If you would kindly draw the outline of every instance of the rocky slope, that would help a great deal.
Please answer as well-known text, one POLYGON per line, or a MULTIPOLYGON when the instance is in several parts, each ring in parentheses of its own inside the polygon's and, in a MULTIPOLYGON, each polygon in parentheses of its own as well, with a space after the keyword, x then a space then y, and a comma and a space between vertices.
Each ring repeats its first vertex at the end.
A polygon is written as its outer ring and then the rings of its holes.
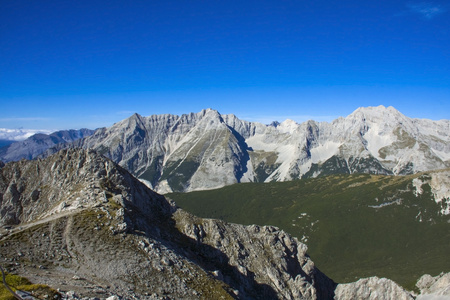
POLYGON ((0 147, 0 160, 5 162, 16 161, 23 159, 33 159, 40 155, 49 148, 62 143, 69 143, 82 138, 92 135, 95 130, 85 129, 78 130, 64 130, 55 132, 48 135, 47 134, 39 133, 32 136, 23 141, 11 143, 4 147, 0 147))
POLYGON ((450 273, 443 274, 433 277, 427 274, 422 276, 418 281, 416 285, 420 291, 420 295, 417 299, 433 299, 434 296, 437 299, 446 300, 450 299, 450 273))
MULTIPOLYGON (((450 167, 450 120, 437 121, 410 119, 391 107, 380 107, 360 108, 347 117, 337 119, 330 123, 310 121, 298 124, 291 120, 269 125, 241 120, 233 115, 222 115, 211 109, 180 116, 170 115, 156 115, 145 117, 136 114, 110 127, 99 130, 92 136, 77 141, 71 146, 95 149, 113 160, 146 182, 148 186, 161 193, 176 191, 189 191, 216 188, 239 182, 257 182, 282 181, 340 173, 405 174, 450 167)), ((53 148, 49 153, 53 153, 68 145, 53 148)))
MULTIPOLYGON (((306 246, 286 233, 272 226, 244 226, 211 219, 198 218, 178 208, 171 202, 150 190, 127 171, 106 158, 90 150, 64 150, 44 160, 24 161, 6 164, 0 171, 0 222, 2 226, 0 244, 0 263, 10 271, 28 277, 34 282, 47 284, 58 289, 70 300, 85 297, 105 299, 111 296, 129 299, 368 299, 395 299, 410 299, 415 295, 405 291, 392 281, 376 278, 363 279, 355 283, 338 285, 318 270, 306 253, 306 246)), ((417 286, 426 293, 448 295, 448 274, 438 277, 424 276, 417 286)))
POLYGON ((351 299, 382 300, 398 299, 399 300, 411 300, 415 299, 420 300, 450 300, 450 272, 433 277, 427 274, 422 276, 418 281, 416 285, 420 292, 420 294, 416 294, 412 292, 408 292, 401 288, 394 282, 388 279, 374 277, 361 279, 353 283, 343 284, 339 284, 335 290, 335 294, 334 299, 338 300, 351 299))
POLYGON ((73 290, 79 295, 104 298, 112 294, 130 298, 153 298, 166 297, 181 299, 261 298, 306 299, 329 298, 335 284, 320 272, 306 254, 306 246, 285 233, 273 227, 245 226, 228 224, 224 222, 197 218, 177 208, 163 197, 153 192, 129 173, 109 160, 91 151, 79 150, 64 150, 44 160, 24 161, 8 164, 0 170, 1 222, 4 227, 0 243, 1 263, 13 271, 28 277, 33 281, 46 284, 66 291, 73 290))

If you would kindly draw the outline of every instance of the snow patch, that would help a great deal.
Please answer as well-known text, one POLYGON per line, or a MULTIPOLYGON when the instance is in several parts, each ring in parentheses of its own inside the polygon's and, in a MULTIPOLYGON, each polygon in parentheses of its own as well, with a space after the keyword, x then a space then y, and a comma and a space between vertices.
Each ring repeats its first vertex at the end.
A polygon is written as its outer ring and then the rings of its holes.
POLYGON ((300 165, 300 175, 302 175, 306 173, 310 170, 312 165, 311 161, 307 161, 306 163, 300 165))
POLYGON ((329 141, 316 147, 310 150, 311 156, 311 163, 321 163, 325 161, 330 158, 338 152, 339 148, 342 144, 337 142, 331 141, 329 141))
POLYGON ((278 157, 276 162, 281 164, 276 171, 271 174, 264 182, 269 182, 275 179, 278 179, 282 181, 291 179, 289 173, 293 162, 297 156, 296 153, 297 153, 296 149, 298 148, 294 145, 285 145, 277 149, 278 153, 278 157))
POLYGON ((367 148, 372 155, 378 159, 381 159, 379 155, 379 150, 384 147, 391 145, 395 140, 394 138, 395 136, 391 134, 384 134, 380 130, 379 124, 375 123, 371 124, 370 129, 365 133, 364 138, 367 142, 367 148))
POLYGON ((246 140, 247 145, 254 150, 262 150, 267 152, 276 151, 277 147, 279 147, 279 144, 266 141, 267 137, 266 135, 256 135, 251 137, 246 140))

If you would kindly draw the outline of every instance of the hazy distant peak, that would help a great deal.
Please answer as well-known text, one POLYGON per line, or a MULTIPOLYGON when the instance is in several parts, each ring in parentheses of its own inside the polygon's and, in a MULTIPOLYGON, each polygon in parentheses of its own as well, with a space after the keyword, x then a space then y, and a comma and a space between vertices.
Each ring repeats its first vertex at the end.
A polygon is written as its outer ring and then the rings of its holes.
POLYGON ((280 125, 276 128, 279 130, 284 133, 292 133, 298 128, 299 124, 294 121, 290 119, 286 119, 286 120, 279 124, 280 125))
POLYGON ((368 122, 374 122, 382 124, 384 123, 397 124, 410 119, 391 106, 387 107, 381 105, 376 107, 362 107, 357 109, 346 118, 345 119, 357 121, 368 122))
POLYGON ((205 108, 207 109, 202 109, 201 113, 203 114, 212 113, 218 113, 218 111, 214 109, 210 108, 205 108))
POLYGON ((391 106, 386 107, 382 105, 377 106, 361 107, 357 109, 351 114, 349 115, 358 114, 367 114, 371 115, 388 114, 401 114, 398 110, 391 106))

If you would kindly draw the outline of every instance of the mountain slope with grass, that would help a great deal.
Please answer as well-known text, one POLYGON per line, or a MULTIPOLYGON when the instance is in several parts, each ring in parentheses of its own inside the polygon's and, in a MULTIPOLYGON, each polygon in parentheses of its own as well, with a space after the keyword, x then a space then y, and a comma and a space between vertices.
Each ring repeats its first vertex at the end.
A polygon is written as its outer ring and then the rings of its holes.
POLYGON ((448 259, 450 234, 450 170, 437 171, 405 176, 390 176, 359 174, 349 175, 334 175, 312 179, 307 179, 285 182, 238 184, 215 190, 172 194, 166 195, 183 208, 197 215, 204 217, 218 218, 231 222, 246 224, 267 224, 280 227, 307 244, 309 248, 308 252, 321 270, 337 282, 350 282, 362 277, 377 276, 389 278, 412 290, 418 277, 426 273, 435 275, 450 271, 450 263, 448 259))
POLYGON ((10 162, 0 169, 0 262, 9 272, 28 277, 33 282, 47 285, 65 292, 72 291, 80 297, 93 297, 105 299, 109 296, 119 296, 128 299, 159 299, 163 298, 188 299, 253 299, 257 298, 282 299, 329 299, 333 295, 335 284, 317 269, 306 253, 307 246, 279 229, 269 226, 246 226, 228 223, 218 220, 198 218, 176 207, 164 197, 153 192, 128 172, 108 159, 90 150, 64 150, 44 160, 10 162))
MULTIPOLYGON (((337 284, 318 269, 307 253, 306 245, 286 232, 274 226, 240 225, 218 220, 197 217, 175 206, 174 202, 154 192, 123 168, 92 150, 71 149, 61 151, 43 160, 12 162, 0 168, 0 263, 9 273, 27 277, 33 284, 26 284, 23 289, 46 288, 39 291, 42 298, 52 297, 55 289, 65 299, 106 299, 112 296, 127 299, 349 299, 379 299, 380 294, 386 299, 413 299, 415 294, 404 289, 391 280, 374 277, 362 279, 348 284, 337 284)), ((448 295, 450 291, 444 287, 450 282, 448 274, 433 277, 425 274, 418 283, 418 292, 448 295)), ((423 176, 415 179, 416 195, 426 195, 430 185, 432 194, 437 182, 434 177, 423 176)), ((285 202, 295 212, 295 201, 284 202, 264 214, 276 215, 285 202)), ((253 209, 247 216, 257 215, 258 209, 253 209)), ((362 179, 358 177, 352 186, 360 184, 362 179)), ((277 195, 273 190, 268 189, 269 195, 277 195)), ((343 184, 349 180, 336 179, 343 184)), ((441 188, 438 193, 446 195, 441 188)), ((385 185, 388 181, 378 180, 385 185)))

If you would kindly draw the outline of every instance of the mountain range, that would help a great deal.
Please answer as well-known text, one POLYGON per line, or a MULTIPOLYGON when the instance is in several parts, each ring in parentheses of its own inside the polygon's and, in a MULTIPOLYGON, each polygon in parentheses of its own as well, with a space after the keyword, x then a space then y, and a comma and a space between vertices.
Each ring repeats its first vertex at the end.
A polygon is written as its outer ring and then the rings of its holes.
MULTIPOLYGON (((176 207, 173 202, 154 192, 126 170, 93 150, 67 149, 40 160, 12 162, 0 167, 0 262, 8 271, 27 277, 34 282, 48 285, 58 290, 56 298, 73 299, 304 299, 414 299, 418 294, 405 290, 389 279, 372 277, 345 284, 337 284, 317 269, 307 253, 307 246, 278 228, 271 226, 245 226, 212 219, 202 219, 176 207)), ((423 275, 418 282, 419 298, 429 295, 450 295, 450 273, 435 276, 423 275)))
POLYGON ((54 132, 50 134, 38 133, 31 136, 23 141, 14 142, 8 141, 7 145, 3 147, 0 147, 0 160, 5 162, 21 160, 22 159, 33 159, 40 155, 48 149, 58 144, 65 143, 69 143, 93 134, 96 130, 84 129, 74 130, 63 130, 54 132))
POLYGON ((345 173, 363 173, 393 175, 402 175, 450 167, 450 120, 437 121, 408 118, 392 107, 373 107, 359 108, 347 117, 341 117, 331 122, 309 121, 299 124, 289 119, 281 123, 275 122, 269 125, 241 120, 234 115, 223 115, 211 109, 179 116, 167 114, 144 117, 136 114, 108 128, 100 128, 91 135, 80 138, 72 142, 42 145, 38 142, 25 141, 20 144, 15 143, 0 150, 0 160, 6 161, 22 159, 27 152, 27 158, 44 157, 67 147, 78 147, 95 150, 110 158, 142 180, 151 188, 160 193, 213 189, 239 182, 260 182, 283 181, 345 173), (30 151, 29 148, 39 148, 39 151, 30 151), (47 147, 45 154, 40 154, 47 147))

